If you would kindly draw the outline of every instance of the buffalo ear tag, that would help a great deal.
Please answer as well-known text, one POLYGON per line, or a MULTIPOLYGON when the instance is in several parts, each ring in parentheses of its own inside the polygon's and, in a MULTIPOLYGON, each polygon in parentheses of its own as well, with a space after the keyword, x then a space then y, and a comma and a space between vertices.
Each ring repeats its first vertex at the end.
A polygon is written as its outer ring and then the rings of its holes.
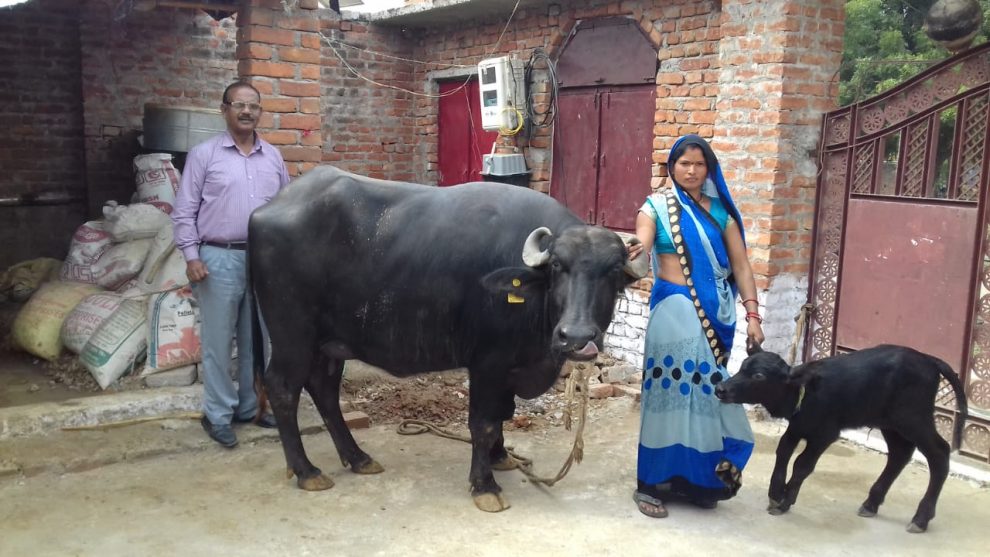
MULTIPOLYGON (((507 302, 510 304, 519 304, 524 303, 524 299, 521 297, 511 292, 507 293, 507 302)), ((512 281, 512 285, 515 287, 521 286, 521 280, 515 277, 512 281)))

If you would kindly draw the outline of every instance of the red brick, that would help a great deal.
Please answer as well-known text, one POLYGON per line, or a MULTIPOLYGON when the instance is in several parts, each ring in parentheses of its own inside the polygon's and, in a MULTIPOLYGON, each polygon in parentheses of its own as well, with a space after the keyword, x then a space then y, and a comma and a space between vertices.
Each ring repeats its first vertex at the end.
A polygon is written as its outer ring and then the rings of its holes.
POLYGON ((295 64, 268 62, 251 60, 241 60, 238 64, 238 70, 241 76, 289 77, 294 77, 296 66, 295 64))
POLYGON ((613 386, 613 397, 632 397, 634 400, 639 401, 641 396, 641 387, 637 385, 615 384, 613 386))
POLYGON ((285 129, 312 130, 320 130, 321 120, 320 115, 287 114, 280 115, 280 128, 285 129))
POLYGON ((589 385, 589 397, 592 399, 599 399, 608 398, 613 395, 613 388, 612 384, 604 383, 595 384, 589 385))
POLYGON ((299 71, 299 75, 297 76, 301 79, 318 80, 320 79, 320 72, 321 68, 317 65, 300 64, 298 65, 299 71))
POLYGON ((311 146, 282 146, 280 150, 286 162, 320 162, 322 154, 320 148, 311 146))
POLYGON ((280 113, 284 113, 297 112, 299 108, 298 105, 298 100, 294 98, 272 97, 267 97, 262 99, 262 105, 265 111, 280 113))
POLYGON ((243 44, 249 42, 255 42, 276 45, 280 45, 295 46, 298 33, 289 30, 279 29, 257 25, 252 25, 247 27, 242 27, 238 32, 237 44, 243 44))
POLYGON ((351 411, 343 414, 344 421, 350 429, 364 429, 370 427, 370 417, 363 412, 357 411, 351 411))
POLYGON ((320 64, 320 54, 319 50, 293 47, 287 47, 283 46, 276 49, 280 62, 297 62, 311 64, 320 64))
POLYGON ((261 135, 265 140, 274 145, 294 145, 298 144, 299 138, 299 133, 295 131, 285 130, 270 130, 262 133, 261 135))
POLYGON ((267 60, 271 58, 272 53, 272 49, 270 46, 260 43, 246 43, 238 46, 236 50, 236 55, 238 59, 248 58, 253 59, 267 60))
POLYGON ((319 82, 311 81, 292 81, 283 79, 279 81, 279 92, 281 95, 295 97, 320 97, 321 93, 321 86, 319 82))

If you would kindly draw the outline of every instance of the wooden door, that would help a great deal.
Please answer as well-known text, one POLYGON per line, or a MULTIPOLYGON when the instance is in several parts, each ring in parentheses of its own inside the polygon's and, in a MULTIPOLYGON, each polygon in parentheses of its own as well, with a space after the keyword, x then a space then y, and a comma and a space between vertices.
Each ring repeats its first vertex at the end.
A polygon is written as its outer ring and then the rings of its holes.
POLYGON ((598 90, 574 90, 562 92, 557 104, 561 115, 554 129, 554 153, 552 161, 552 177, 550 194, 588 223, 594 223, 596 218, 600 119, 598 103, 599 95, 598 90))
POLYGON ((601 119, 599 167, 597 186, 597 224, 616 230, 635 231, 636 212, 650 193, 653 136, 654 86, 641 87, 612 91, 601 96, 601 119))
POLYGON ((622 231, 635 231, 636 212, 650 192, 653 134, 654 86, 634 86, 617 88, 582 88, 563 91, 558 102, 560 114, 555 130, 551 195, 587 222, 622 231))
POLYGON ((462 80, 441 83, 438 116, 438 158, 439 176, 438 185, 446 186, 481 180, 482 154, 489 153, 498 133, 482 130, 481 123, 479 92, 479 85, 476 78, 466 83, 462 80))

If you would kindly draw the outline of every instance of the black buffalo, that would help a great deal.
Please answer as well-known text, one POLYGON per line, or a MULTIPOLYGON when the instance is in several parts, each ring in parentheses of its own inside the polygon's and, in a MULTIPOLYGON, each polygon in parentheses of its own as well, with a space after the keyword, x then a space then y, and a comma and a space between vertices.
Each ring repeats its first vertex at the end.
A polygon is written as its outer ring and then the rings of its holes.
POLYGON ((249 223, 249 265, 253 288, 271 338, 272 354, 263 380, 274 411, 289 470, 304 490, 322 490, 334 484, 306 458, 296 418, 301 388, 308 390, 323 418, 343 463, 361 475, 382 472, 382 466, 359 448, 343 420, 338 401, 344 360, 358 359, 401 377, 424 372, 467 367, 470 383, 468 424, 472 440, 472 459, 469 478, 476 506, 490 512, 508 508, 491 469, 508 469, 514 464, 503 445, 502 421, 512 418, 515 395, 529 399, 549 390, 566 359, 594 359, 604 330, 609 326, 618 293, 646 269, 630 270, 624 244, 616 233, 586 224, 550 197, 530 189, 494 183, 473 183, 443 188, 371 179, 323 166, 294 181, 270 203, 254 212, 249 223))
POLYGON ((908 528, 908 532, 924 532, 935 515, 936 502, 949 471, 950 446, 937 432, 934 422, 934 405, 941 378, 947 380, 954 390, 959 411, 953 434, 953 446, 959 445, 967 412, 967 402, 962 382, 947 363, 935 357, 903 346, 883 345, 807 363, 791 368, 777 354, 762 351, 758 346, 750 347, 750 354, 736 375, 716 387, 716 395, 725 403, 760 403, 774 417, 789 419, 788 427, 779 442, 769 488, 769 513, 777 515, 784 513, 795 503, 802 483, 813 471, 820 456, 839 436, 842 429, 865 427, 879 428, 888 446, 888 462, 859 510, 861 516, 874 516, 894 481, 910 460, 916 448, 927 458, 930 475, 929 485, 908 528), (801 439, 806 440, 806 447, 795 461, 790 480, 786 479, 788 462, 801 439))

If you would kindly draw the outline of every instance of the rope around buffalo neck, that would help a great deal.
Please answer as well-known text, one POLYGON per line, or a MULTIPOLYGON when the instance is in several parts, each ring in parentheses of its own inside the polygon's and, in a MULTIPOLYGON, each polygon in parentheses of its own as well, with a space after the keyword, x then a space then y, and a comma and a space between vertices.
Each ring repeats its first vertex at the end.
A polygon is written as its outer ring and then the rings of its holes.
MULTIPOLYGON (((513 447, 505 446, 507 454, 518 463, 519 469, 531 483, 552 486, 565 477, 574 463, 580 463, 583 458, 584 443, 583 438, 584 427, 587 421, 587 411, 589 396, 588 378, 591 366, 586 363, 576 363, 565 383, 565 398, 564 421, 565 429, 571 431, 571 424, 576 412, 578 419, 578 423, 572 450, 554 478, 538 477, 532 470, 532 460, 514 453, 513 447)), ((432 423, 421 420, 407 419, 398 424, 397 433, 404 435, 413 435, 429 432, 441 437, 471 443, 470 438, 449 432, 432 423)))

